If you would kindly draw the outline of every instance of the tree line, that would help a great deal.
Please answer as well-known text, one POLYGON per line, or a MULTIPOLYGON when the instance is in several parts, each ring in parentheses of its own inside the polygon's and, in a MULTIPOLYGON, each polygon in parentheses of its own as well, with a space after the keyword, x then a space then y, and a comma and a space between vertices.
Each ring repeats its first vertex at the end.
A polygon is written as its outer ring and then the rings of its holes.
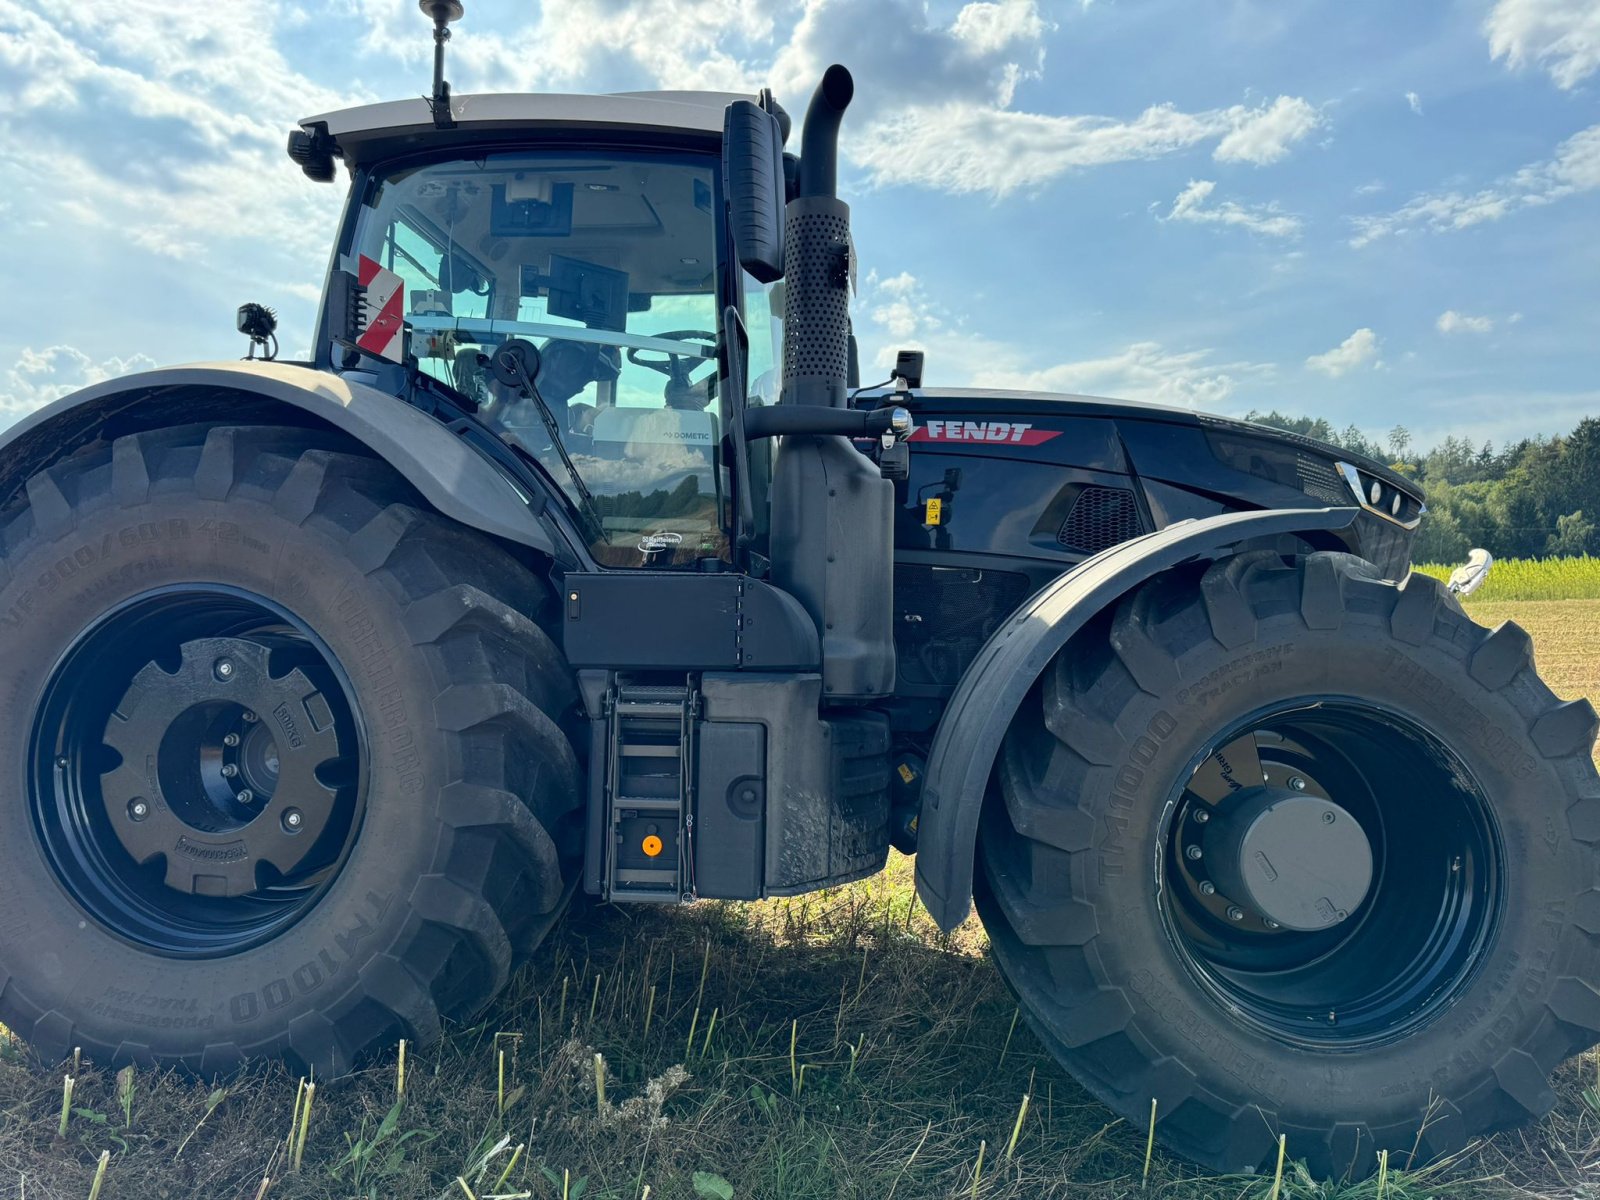
POLYGON ((1537 558, 1600 555, 1600 418, 1585 416, 1567 436, 1526 438, 1499 446, 1451 436, 1427 450, 1415 445, 1407 428, 1397 425, 1381 443, 1352 424, 1340 431, 1323 418, 1294 417, 1275 412, 1251 412, 1246 419, 1308 436, 1385 463, 1424 486, 1429 510, 1419 529, 1413 556, 1416 562, 1449 563, 1462 559, 1472 547, 1484 547, 1497 557, 1537 558))

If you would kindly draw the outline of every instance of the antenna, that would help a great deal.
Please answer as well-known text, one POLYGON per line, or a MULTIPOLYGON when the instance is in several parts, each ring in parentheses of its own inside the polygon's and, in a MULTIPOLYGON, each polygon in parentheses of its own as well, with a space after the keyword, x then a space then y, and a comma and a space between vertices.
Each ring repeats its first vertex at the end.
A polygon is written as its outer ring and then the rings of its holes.
POLYGON ((461 0, 420 0, 419 8, 433 20, 435 45, 433 87, 430 104, 434 124, 436 129, 450 129, 455 127, 450 100, 450 87, 444 76, 445 43, 452 37, 448 25, 462 18, 464 10, 461 0))

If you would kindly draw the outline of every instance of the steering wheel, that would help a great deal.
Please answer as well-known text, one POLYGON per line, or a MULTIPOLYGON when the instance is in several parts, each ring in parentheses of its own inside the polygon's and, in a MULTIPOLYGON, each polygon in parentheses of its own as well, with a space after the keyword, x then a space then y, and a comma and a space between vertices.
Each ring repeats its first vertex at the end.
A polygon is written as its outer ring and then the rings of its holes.
MULTIPOLYGON (((705 385, 705 379, 695 384, 690 377, 703 360, 697 356, 629 347, 626 352, 629 363, 656 371, 668 377, 664 395, 669 408, 703 409, 709 401, 709 392, 705 385), (648 354, 658 354, 660 358, 644 358, 648 354)), ((715 348, 717 337, 716 333, 700 330, 679 330, 649 335, 659 339, 679 341, 703 341, 715 348)))

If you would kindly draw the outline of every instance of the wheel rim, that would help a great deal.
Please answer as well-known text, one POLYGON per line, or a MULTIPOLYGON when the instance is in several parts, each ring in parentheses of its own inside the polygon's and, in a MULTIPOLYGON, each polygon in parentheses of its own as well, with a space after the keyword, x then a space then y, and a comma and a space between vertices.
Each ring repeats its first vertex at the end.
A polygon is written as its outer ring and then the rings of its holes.
POLYGON ((179 958, 232 954, 275 937, 312 908, 341 869, 359 831, 365 802, 366 740, 347 677, 329 648, 294 614, 259 595, 221 585, 163 588, 128 601, 98 621, 58 661, 42 694, 29 744, 29 793, 35 832, 57 879, 76 903, 103 928, 141 947, 179 958))
POLYGON ((1410 719, 1354 699, 1327 696, 1258 712, 1210 742, 1189 779, 1173 794, 1157 866, 1159 908, 1179 958, 1206 990, 1241 1021, 1290 1044, 1351 1048, 1402 1037, 1436 1017, 1459 996, 1485 958, 1499 918, 1503 855, 1498 830, 1478 782, 1457 755, 1410 719))

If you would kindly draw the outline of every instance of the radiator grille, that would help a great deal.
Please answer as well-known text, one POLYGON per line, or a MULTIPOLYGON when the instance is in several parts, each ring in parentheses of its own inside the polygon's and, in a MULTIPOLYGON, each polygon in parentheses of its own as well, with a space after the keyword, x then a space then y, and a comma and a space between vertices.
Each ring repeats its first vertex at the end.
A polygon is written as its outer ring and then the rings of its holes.
POLYGON ((1133 493, 1127 489, 1090 485, 1082 489, 1058 532, 1057 542, 1065 548, 1093 554, 1140 535, 1144 530, 1133 493))
POLYGON ((1296 468, 1301 487, 1307 494, 1322 500, 1333 506, 1347 506, 1353 503, 1349 487, 1328 462, 1305 454, 1298 454, 1296 468))

